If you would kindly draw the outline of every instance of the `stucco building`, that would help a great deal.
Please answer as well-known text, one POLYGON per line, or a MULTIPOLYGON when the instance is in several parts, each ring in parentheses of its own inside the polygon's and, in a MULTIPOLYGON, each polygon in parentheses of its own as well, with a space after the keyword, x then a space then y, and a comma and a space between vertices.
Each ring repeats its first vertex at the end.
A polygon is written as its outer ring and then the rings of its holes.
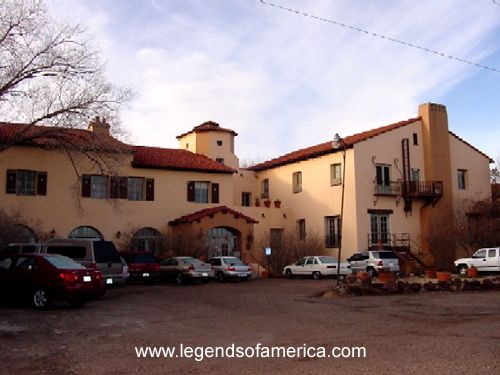
MULTIPOLYGON (((335 255, 342 235, 342 258, 367 247, 393 246, 417 253, 435 253, 444 263, 455 256, 455 245, 452 240, 443 238, 433 242, 463 209, 468 201, 491 197, 489 173, 490 158, 449 130, 445 106, 427 103, 419 107, 417 116, 408 120, 344 137, 340 145, 328 140, 324 143, 296 151, 242 170, 235 152, 236 132, 208 121, 178 136, 179 149, 127 145, 109 136, 109 125, 98 119, 91 123, 88 130, 61 130, 59 137, 35 137, 0 153, 0 208, 9 212, 19 212, 26 220, 26 237, 37 241, 40 237, 97 236, 112 240, 122 247, 131 242, 139 248, 160 251, 165 238, 201 239, 207 257, 214 254, 235 254, 250 263, 263 263, 262 238, 278 241, 284 233, 292 233, 300 239, 312 233, 323 238, 325 247, 335 255), (344 198, 343 218, 341 214, 342 194, 344 198), (442 256, 444 246, 448 255, 442 256)), ((0 123, 0 143, 10 142, 25 126, 21 124, 0 123)), ((44 132, 44 127, 34 127, 30 132, 44 132)))

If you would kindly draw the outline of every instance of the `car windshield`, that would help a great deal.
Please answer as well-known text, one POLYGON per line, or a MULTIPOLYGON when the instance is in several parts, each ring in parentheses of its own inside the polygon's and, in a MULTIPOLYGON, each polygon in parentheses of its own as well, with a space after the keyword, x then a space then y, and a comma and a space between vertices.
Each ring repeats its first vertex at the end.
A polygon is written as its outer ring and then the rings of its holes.
POLYGON ((85 269, 85 267, 73 260, 65 256, 59 256, 54 255, 50 256, 46 256, 45 259, 55 267, 58 269, 85 269))
POLYGON ((240 259, 234 258, 224 258, 224 263, 231 266, 238 265, 243 265, 243 264, 240 259))
POLYGON ((321 262, 322 263, 333 263, 337 264, 338 262, 337 258, 332 257, 328 256, 319 256, 318 258, 321 262))
POLYGON ((379 258, 380 259, 396 259, 397 257, 395 253, 390 251, 386 251, 382 252, 376 252, 375 251, 374 256, 379 258))
POLYGON ((202 263, 201 260, 200 260, 196 258, 184 258, 186 259, 182 259, 182 262, 185 264, 189 264, 187 265, 193 264, 197 264, 202 263))
POLYGON ((132 257, 132 263, 149 263, 147 264, 154 263, 158 263, 158 262, 155 257, 151 254, 134 254, 132 257))

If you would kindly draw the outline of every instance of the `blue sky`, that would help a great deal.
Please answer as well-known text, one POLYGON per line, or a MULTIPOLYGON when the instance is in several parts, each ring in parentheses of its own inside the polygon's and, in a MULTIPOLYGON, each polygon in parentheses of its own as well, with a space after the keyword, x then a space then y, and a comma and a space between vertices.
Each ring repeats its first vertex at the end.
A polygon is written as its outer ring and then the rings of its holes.
MULTIPOLYGON (((450 129, 495 159, 500 159, 500 73, 482 69, 310 18, 264 5, 259 0, 107 0, 48 0, 49 11, 57 19, 87 26, 96 39, 106 61, 110 81, 133 88, 136 95, 121 118, 134 144, 177 148, 176 136, 207 120, 215 121, 238 132, 236 151, 242 160, 258 161, 332 139, 336 132, 343 136, 417 116, 418 103, 435 102, 447 105, 450 129)), ((328 0, 323 1, 273 0, 275 3, 405 41, 495 68, 500 70, 500 6, 491 0, 328 0)))

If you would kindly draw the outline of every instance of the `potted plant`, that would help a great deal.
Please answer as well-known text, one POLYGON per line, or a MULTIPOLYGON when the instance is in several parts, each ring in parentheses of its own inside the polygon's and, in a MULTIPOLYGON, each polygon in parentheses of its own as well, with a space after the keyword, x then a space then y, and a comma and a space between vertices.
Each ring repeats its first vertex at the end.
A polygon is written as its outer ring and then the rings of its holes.
POLYGON ((428 278, 436 278, 436 270, 431 268, 425 270, 426 276, 428 278))
POLYGON ((264 201, 265 207, 269 208, 271 204, 271 201, 268 199, 264 201))
POLYGON ((451 272, 442 272, 438 271, 437 273, 436 271, 436 275, 438 282, 447 282, 451 280, 451 272))
POLYGON ((476 267, 472 266, 471 267, 467 269, 467 273, 466 274, 468 278, 476 278, 478 275, 478 271, 476 267))
POLYGON ((280 208, 281 204, 281 201, 278 199, 277 198, 274 202, 274 204, 276 208, 280 208))

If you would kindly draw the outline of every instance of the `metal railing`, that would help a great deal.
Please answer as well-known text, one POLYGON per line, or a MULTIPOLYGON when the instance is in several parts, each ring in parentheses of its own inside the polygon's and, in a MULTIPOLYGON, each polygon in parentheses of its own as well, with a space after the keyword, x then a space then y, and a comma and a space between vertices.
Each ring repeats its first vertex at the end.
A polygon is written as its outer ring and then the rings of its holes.
POLYGON ((396 195, 400 195, 401 193, 401 183, 399 182, 391 182, 388 184, 380 184, 376 183, 375 186, 375 195, 389 195, 391 196, 396 195))
POLYGON ((440 181, 408 181, 402 183, 402 189, 403 195, 407 196, 420 197, 432 197, 430 198, 441 197, 443 194, 443 183, 440 181))

